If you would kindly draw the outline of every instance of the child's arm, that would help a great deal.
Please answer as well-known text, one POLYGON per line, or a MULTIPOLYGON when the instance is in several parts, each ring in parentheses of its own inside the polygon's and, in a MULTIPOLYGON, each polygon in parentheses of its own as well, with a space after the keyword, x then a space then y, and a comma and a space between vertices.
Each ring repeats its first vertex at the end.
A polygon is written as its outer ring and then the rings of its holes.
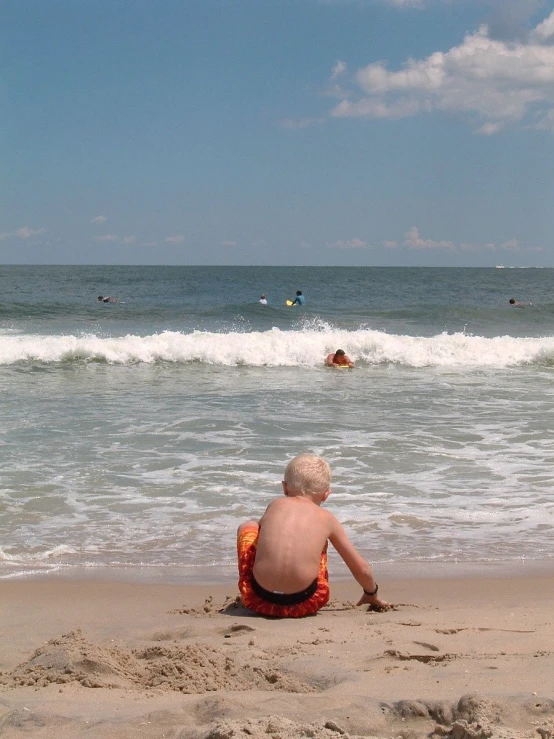
POLYGON ((349 539, 343 527, 333 515, 329 513, 331 520, 331 532, 329 536, 329 540, 341 557, 351 572, 353 576, 363 589, 362 595, 357 605, 367 604, 381 608, 388 608, 391 604, 381 599, 377 594, 378 588, 370 565, 357 551, 349 539))

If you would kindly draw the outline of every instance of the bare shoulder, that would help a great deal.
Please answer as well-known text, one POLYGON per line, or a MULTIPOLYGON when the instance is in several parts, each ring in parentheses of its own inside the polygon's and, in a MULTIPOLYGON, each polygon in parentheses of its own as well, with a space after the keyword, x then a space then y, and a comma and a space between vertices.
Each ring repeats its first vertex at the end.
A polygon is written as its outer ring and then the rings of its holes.
POLYGON ((287 500, 284 498, 276 498, 271 502, 270 502, 263 514, 262 518, 270 517, 275 513, 277 513, 282 506, 284 500, 287 500))
POLYGON ((320 507, 319 509, 321 513, 321 515, 325 517, 329 522, 338 523, 338 520, 334 514, 326 508, 320 507))
POLYGON ((342 530, 342 526, 334 514, 326 509, 320 507, 319 511, 321 518, 325 525, 328 531, 328 536, 330 536, 338 531, 342 530))
POLYGON ((328 516, 326 525, 327 525, 329 532, 328 537, 333 545, 336 547, 348 544, 349 538, 347 533, 343 526, 333 514, 327 511, 328 516))

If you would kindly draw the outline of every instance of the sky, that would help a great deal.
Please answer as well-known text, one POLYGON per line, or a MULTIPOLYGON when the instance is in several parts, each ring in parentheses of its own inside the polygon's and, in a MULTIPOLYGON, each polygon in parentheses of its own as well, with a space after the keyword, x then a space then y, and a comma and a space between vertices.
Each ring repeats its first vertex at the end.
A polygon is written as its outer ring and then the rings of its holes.
POLYGON ((394 266, 471 266, 554 267, 554 0, 111 0, 2 0, 0 17, 0 264, 142 264, 394 266))

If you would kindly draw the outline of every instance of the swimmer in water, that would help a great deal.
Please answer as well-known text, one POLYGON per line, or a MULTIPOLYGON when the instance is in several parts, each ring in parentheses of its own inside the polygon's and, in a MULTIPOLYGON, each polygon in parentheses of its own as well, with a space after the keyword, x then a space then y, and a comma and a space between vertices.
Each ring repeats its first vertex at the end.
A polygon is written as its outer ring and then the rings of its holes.
POLYGON ((116 299, 109 296, 105 296, 99 295, 98 297, 98 301, 105 303, 116 303, 120 302, 116 299))
POLYGON ((349 367, 354 367, 354 364, 350 358, 346 355, 344 350, 339 349, 334 353, 330 353, 326 360, 326 365, 332 367, 340 367, 344 366, 349 367))

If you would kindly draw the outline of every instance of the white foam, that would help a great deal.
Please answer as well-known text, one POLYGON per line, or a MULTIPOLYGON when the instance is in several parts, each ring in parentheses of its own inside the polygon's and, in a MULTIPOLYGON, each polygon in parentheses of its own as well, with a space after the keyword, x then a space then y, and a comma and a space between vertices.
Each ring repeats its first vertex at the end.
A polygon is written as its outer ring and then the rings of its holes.
POLYGON ((201 332, 184 333, 167 331, 147 336, 130 335, 114 337, 62 335, 50 336, 34 335, 0 336, 0 366, 21 363, 59 363, 75 361, 96 361, 114 364, 127 364, 165 362, 178 363, 199 363, 224 366, 321 367, 326 354, 341 346, 356 363, 369 365, 389 363, 413 367, 490 367, 497 368, 529 364, 551 364, 554 360, 554 337, 522 338, 503 336, 488 338, 460 333, 442 333, 432 337, 419 337, 389 334, 368 329, 350 331, 334 329, 322 324, 315 331, 313 327, 304 330, 282 331, 277 328, 263 332, 235 332, 223 333, 201 332))
POLYGON ((63 545, 59 545, 49 549, 32 552, 26 551, 15 554, 11 554, 5 551, 0 548, 0 562, 8 562, 13 564, 28 563, 37 563, 44 562, 55 559, 70 554, 74 554, 76 550, 69 546, 63 545))

